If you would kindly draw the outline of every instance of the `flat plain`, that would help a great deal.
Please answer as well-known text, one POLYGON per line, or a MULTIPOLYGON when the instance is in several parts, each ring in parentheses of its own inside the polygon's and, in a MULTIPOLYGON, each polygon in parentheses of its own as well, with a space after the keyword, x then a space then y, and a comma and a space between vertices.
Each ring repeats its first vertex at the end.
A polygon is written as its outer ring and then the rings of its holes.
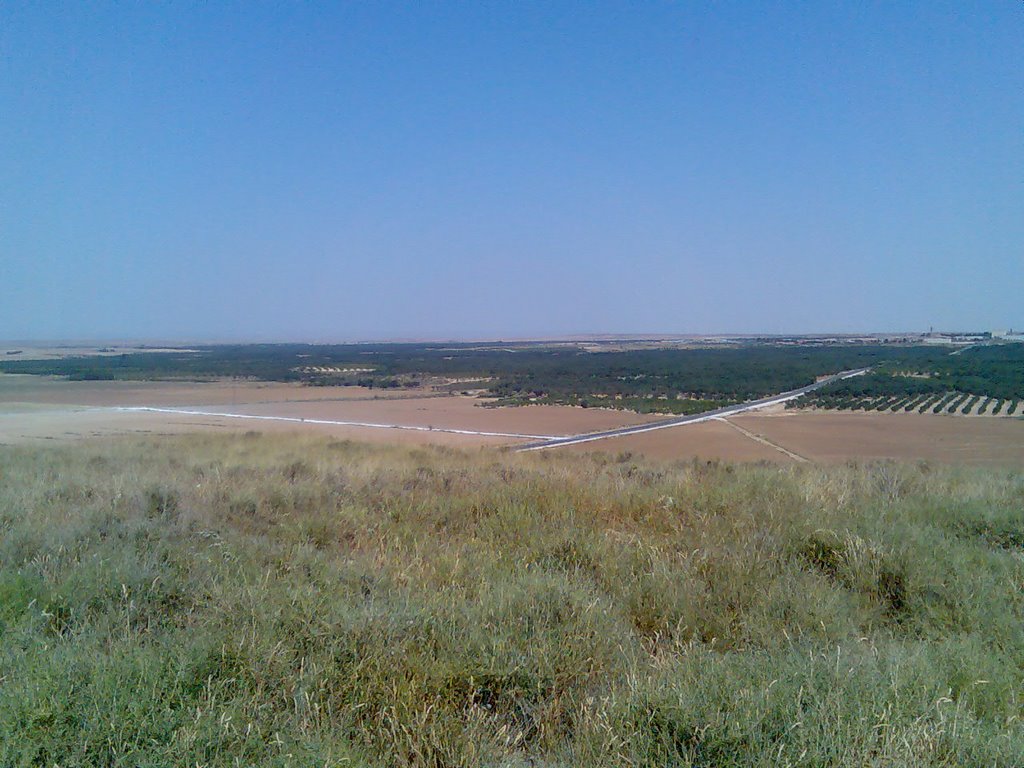
POLYGON ((868 412, 833 412, 797 411, 774 414, 743 414, 735 418, 737 424, 814 461, 832 463, 858 459, 924 460, 945 463, 1004 466, 1024 466, 1024 420, 1019 418, 971 417, 910 413, 887 414, 868 412))
MULTIPOLYGON (((457 446, 515 446, 526 441, 509 435, 559 436, 648 423, 663 417, 607 409, 549 405, 514 407, 481 407, 486 402, 472 396, 439 394, 426 388, 415 390, 376 389, 354 386, 309 386, 293 383, 238 381, 186 382, 136 381, 69 381, 56 377, 0 374, 0 445, 123 435, 165 435, 192 432, 303 432, 377 443, 392 442, 457 446), (308 420, 395 425, 394 429, 343 424, 312 423, 308 420), (147 407, 187 411, 191 414, 117 409, 147 407)), ((801 458, 822 463, 886 459, 1001 466, 1024 466, 1024 420, 910 413, 845 412, 813 410, 785 410, 775 407, 762 412, 592 442, 555 450, 579 453, 628 453, 660 460, 712 460, 791 463, 801 458)))
POLYGON ((0 444, 135 434, 175 434, 194 431, 303 431, 374 442, 391 441, 453 445, 494 445, 518 442, 506 434, 556 436, 646 423, 659 417, 620 411, 562 406, 508 407, 486 408, 478 398, 459 395, 442 395, 426 390, 382 390, 351 386, 313 387, 298 384, 220 381, 216 382, 76 382, 50 377, 0 375, 0 444), (303 423, 295 419, 371 423, 412 429, 389 429, 341 424, 303 423), (121 411, 117 408, 155 408, 193 412, 121 411), (441 430, 501 433, 495 435, 455 434, 441 430))
POLYGON ((767 461, 785 463, 797 461, 789 453, 815 463, 842 463, 853 460, 927 461, 950 464, 1005 466, 1024 466, 1024 420, 1008 418, 972 418, 936 415, 794 411, 782 413, 745 413, 728 419, 654 431, 572 446, 567 449, 583 453, 595 451, 626 452, 658 460, 682 460, 767 461), (731 425, 739 427, 765 442, 754 439, 731 425))
MULTIPOLYGON (((656 395, 662 377, 699 375, 698 363, 659 371, 661 362, 576 355, 543 379, 490 378, 493 364, 529 366, 494 354, 444 373, 390 367, 364 379, 295 381, 292 354, 274 350, 261 364, 281 379, 216 378, 183 357, 169 380, 149 369, 170 358, 149 356, 136 372, 124 361, 52 375, 0 374, 0 693, 0 765, 319 765, 414 766, 637 765, 1022 765, 1020 606, 1024 436, 1016 381, 993 363, 988 385, 1004 399, 1003 416, 977 415, 849 410, 860 399, 920 386, 894 378, 857 379, 789 410, 780 404, 726 418, 708 410, 807 382, 807 370, 758 382, 761 360, 730 353, 701 387, 656 395), (622 384, 639 410, 699 405, 697 421, 649 430, 667 415, 592 407, 622 384), (646 426, 649 431, 534 452, 505 452, 549 436, 603 431, 646 426)), ((254 352, 243 348, 216 363, 252 371, 254 352)), ((369 367, 344 360, 316 366, 362 377, 369 367)), ((457 363, 440 350, 434 368, 457 363)), ((799 360, 773 350, 769 360, 799 360)), ((402 359, 420 365, 415 349, 402 359)))

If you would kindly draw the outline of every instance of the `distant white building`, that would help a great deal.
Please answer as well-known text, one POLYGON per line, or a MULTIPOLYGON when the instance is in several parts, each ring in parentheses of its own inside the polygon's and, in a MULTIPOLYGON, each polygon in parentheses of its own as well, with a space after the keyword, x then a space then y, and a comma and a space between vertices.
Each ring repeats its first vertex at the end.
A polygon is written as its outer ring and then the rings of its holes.
POLYGON ((923 334, 919 337, 921 342, 928 344, 957 345, 965 345, 982 344, 993 341, 1024 342, 1024 332, 1011 330, 996 330, 984 332, 937 332, 931 329, 927 334, 923 334))

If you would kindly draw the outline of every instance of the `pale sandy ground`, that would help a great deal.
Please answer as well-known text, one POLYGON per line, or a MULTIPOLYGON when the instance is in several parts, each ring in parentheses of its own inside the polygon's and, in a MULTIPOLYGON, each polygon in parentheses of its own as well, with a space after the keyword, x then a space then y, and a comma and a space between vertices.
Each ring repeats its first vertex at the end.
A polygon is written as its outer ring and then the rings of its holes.
MULTIPOLYGON (((192 415, 113 411, 112 406, 175 407, 228 413, 342 421, 357 421, 523 434, 564 435, 649 422, 663 417, 595 409, 543 406, 489 409, 480 407, 475 399, 461 396, 441 397, 403 391, 368 390, 352 387, 313 388, 295 385, 254 383, 71 382, 42 377, 0 375, 0 444, 30 443, 132 434, 175 434, 184 432, 305 431, 356 440, 461 446, 516 445, 510 438, 254 420, 192 415)), ((982 418, 910 413, 891 414, 824 411, 796 411, 775 407, 731 418, 731 423, 712 421, 554 449, 561 452, 631 453, 666 460, 714 459, 790 463, 797 456, 826 464, 856 459, 893 459, 1024 466, 1024 419, 982 418)))
POLYGON ((844 463, 850 460, 882 460, 886 459, 1016 467, 1024 467, 1024 419, 1002 418, 980 418, 910 413, 891 414, 825 411, 794 411, 774 406, 763 410, 731 417, 729 423, 714 421, 569 446, 562 449, 583 453, 595 451, 609 453, 629 452, 662 460, 719 459, 737 461, 765 461, 788 463, 798 460, 789 454, 818 463, 844 463), (733 428, 730 424, 752 433, 752 438, 733 428), (757 437, 777 447, 759 442, 757 437))
POLYGON ((575 408, 564 406, 543 406, 484 408, 475 397, 449 396, 437 398, 367 401, 304 402, 286 402, 251 404, 223 408, 225 412, 244 414, 397 424, 550 436, 562 436, 645 423, 664 417, 645 416, 623 411, 575 408))
POLYGON ((429 395, 424 391, 410 391, 398 389, 370 389, 359 387, 314 387, 285 383, 242 381, 188 382, 136 381, 94 381, 74 382, 58 377, 0 374, 0 407, 6 403, 36 403, 99 406, 193 406, 242 404, 249 403, 354 399, 382 399, 429 395))
POLYGON ((76 409, 58 410, 37 408, 34 413, 25 408, 19 413, 10 408, 0 412, 0 445, 23 444, 43 444, 47 442, 132 435, 169 435, 196 432, 236 433, 250 431, 268 433, 297 431, 327 435, 338 438, 377 443, 401 443, 446 445, 467 447, 509 444, 509 439, 433 432, 418 432, 323 425, 299 425, 277 422, 253 422, 227 418, 138 413, 121 413, 97 409, 76 409))
POLYGON ((1008 466, 1024 466, 1024 420, 1000 418, 985 419, 914 413, 890 414, 847 412, 797 412, 778 414, 743 414, 734 418, 735 422, 752 432, 814 461, 826 463, 844 462, 853 459, 927 460, 942 463, 982 464, 1008 466))
POLYGON ((537 435, 564 435, 643 423, 659 418, 609 410, 546 406, 518 408, 483 408, 475 398, 393 390, 372 390, 353 387, 306 387, 299 385, 245 382, 182 383, 146 382, 74 382, 48 377, 0 375, 0 443, 30 442, 123 434, 169 434, 187 431, 249 431, 311 430, 344 438, 456 445, 504 444, 517 442, 509 438, 359 427, 238 419, 201 415, 113 411, 113 407, 164 407, 237 414, 359 422, 537 435))
POLYGON ((693 459, 710 460, 715 459, 744 462, 767 461, 787 463, 793 461, 788 456, 743 435, 721 421, 709 421, 587 443, 581 443, 553 450, 581 453, 601 452, 618 454, 625 452, 662 460, 689 460, 693 459))

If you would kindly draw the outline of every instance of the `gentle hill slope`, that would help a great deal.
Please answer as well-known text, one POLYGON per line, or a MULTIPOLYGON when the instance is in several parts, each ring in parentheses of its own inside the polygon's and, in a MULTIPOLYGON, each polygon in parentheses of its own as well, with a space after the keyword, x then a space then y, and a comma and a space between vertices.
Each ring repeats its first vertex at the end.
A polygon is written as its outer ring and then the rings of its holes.
POLYGON ((375 447, 307 438, 246 436, 86 442, 71 448, 0 448, 0 765, 336 765, 347 757, 355 765, 1021 765, 1024 761, 1021 691, 1024 684, 1024 477, 1019 472, 892 465, 782 468, 709 464, 660 465, 605 458, 375 447))

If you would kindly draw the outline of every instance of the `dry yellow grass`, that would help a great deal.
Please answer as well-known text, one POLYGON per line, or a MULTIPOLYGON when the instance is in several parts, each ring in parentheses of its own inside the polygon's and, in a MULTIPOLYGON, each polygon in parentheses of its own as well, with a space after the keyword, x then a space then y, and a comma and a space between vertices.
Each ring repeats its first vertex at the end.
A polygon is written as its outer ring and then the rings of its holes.
POLYGON ((1022 715, 1024 479, 1019 472, 901 465, 759 467, 697 462, 654 464, 623 458, 368 445, 304 436, 249 435, 79 442, 59 448, 0 448, 0 765, 373 765, 377 766, 654 765, 1020 765, 1024 759, 1022 715))

